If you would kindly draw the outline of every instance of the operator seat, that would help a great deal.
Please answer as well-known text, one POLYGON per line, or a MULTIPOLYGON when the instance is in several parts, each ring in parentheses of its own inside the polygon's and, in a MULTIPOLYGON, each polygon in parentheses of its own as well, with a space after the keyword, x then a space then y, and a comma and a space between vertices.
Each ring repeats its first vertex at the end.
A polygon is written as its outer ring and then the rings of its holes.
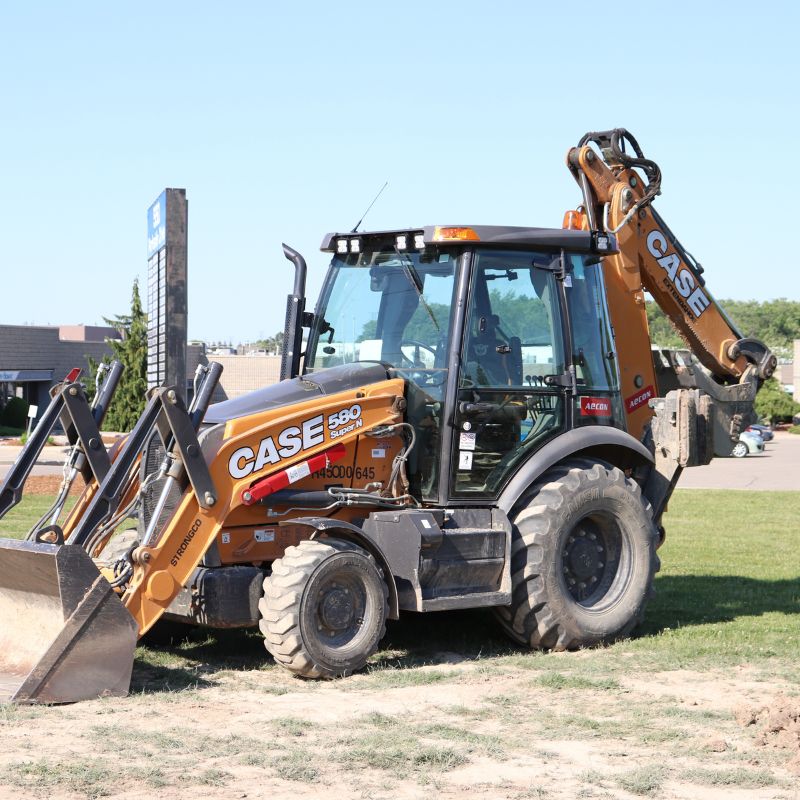
POLYGON ((523 376, 521 342, 517 336, 505 337, 500 331, 499 318, 496 314, 488 317, 481 317, 480 326, 483 330, 469 336, 467 347, 467 371, 476 386, 522 386, 523 376))

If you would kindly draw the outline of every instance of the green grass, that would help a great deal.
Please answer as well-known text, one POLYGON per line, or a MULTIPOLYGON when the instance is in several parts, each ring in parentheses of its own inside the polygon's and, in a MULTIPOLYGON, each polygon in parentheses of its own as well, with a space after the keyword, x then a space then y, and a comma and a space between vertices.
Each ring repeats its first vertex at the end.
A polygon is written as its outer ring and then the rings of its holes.
MULTIPOLYGON (((454 683, 464 679, 464 672, 448 662, 460 659, 487 680, 509 668, 531 670, 533 684, 557 691, 618 691, 617 669, 701 669, 746 663, 760 667, 766 674, 800 681, 800 669, 796 663, 796 643, 800 627, 800 550, 797 546, 797 521, 800 517, 800 492, 676 491, 664 521, 668 538, 659 552, 662 564, 644 622, 632 640, 574 655, 560 656, 520 649, 500 633, 489 610, 405 615, 399 622, 390 622, 386 639, 363 675, 337 682, 340 689, 356 691, 454 683)), ((184 628, 160 637, 148 636, 137 650, 132 691, 167 693, 195 690, 229 681, 245 681, 252 689, 270 694, 317 690, 318 683, 293 681, 266 656, 258 631, 214 631, 184 628)), ((50 503, 51 497, 29 496, 0 523, 0 535, 22 536, 50 503)))
POLYGON ((610 677, 606 678, 594 679, 581 676, 570 676, 557 672, 548 671, 539 675, 533 682, 536 685, 556 690, 582 689, 611 691, 620 689, 620 683, 615 679, 610 677))
MULTIPOLYGON (((0 537, 5 538, 21 539, 51 506, 55 499, 55 495, 39 495, 29 494, 23 496, 22 501, 0 520, 0 537)), ((66 520, 66 514, 75 502, 74 497, 69 497, 61 516, 61 521, 66 520)))
POLYGON ((651 765, 634 769, 618 777, 617 782, 621 788, 633 794, 644 796, 653 796, 657 794, 661 788, 666 773, 662 767, 651 765))
POLYGON ((800 492, 729 492, 718 490, 701 492, 677 491, 664 520, 668 538, 659 552, 663 567, 656 581, 656 593, 635 641, 627 647, 634 653, 650 657, 662 667, 701 666, 710 662, 717 664, 762 661, 771 657, 788 658, 796 651, 800 606, 800 550, 797 546, 798 520, 800 516, 800 492))

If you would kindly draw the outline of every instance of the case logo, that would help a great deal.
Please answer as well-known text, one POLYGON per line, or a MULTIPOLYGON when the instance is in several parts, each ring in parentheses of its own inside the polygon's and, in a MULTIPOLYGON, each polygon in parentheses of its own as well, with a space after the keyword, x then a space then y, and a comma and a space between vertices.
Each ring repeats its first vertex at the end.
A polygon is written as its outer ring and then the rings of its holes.
POLYGON ((696 318, 700 317, 704 310, 709 307, 710 301, 708 297, 697 284, 697 280, 694 274, 689 269, 685 267, 676 253, 667 253, 668 245, 666 238, 659 230, 653 230, 648 234, 646 242, 648 250, 666 272, 669 278, 669 283, 665 282, 676 300, 683 306, 687 305, 696 318))

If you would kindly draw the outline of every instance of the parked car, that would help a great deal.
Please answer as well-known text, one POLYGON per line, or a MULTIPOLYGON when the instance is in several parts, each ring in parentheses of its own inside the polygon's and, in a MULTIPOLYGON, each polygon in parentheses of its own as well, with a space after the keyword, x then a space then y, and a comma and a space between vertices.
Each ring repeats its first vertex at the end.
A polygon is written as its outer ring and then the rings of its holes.
POLYGON ((762 424, 751 424, 746 430, 749 432, 755 432, 759 434, 765 442, 772 441, 774 438, 774 434, 770 427, 762 424))
POLYGON ((739 440, 734 446, 730 455, 741 459, 749 454, 758 454, 763 452, 765 448, 765 444, 763 439, 758 433, 749 431, 744 431, 739 435, 739 440))

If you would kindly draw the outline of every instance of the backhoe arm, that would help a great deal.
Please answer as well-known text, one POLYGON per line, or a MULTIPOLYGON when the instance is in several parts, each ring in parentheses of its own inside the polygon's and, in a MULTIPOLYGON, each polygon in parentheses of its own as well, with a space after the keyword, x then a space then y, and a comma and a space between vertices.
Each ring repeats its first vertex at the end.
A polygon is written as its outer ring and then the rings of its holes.
POLYGON ((585 227, 617 235, 619 252, 605 260, 605 273, 611 318, 616 331, 629 432, 639 437, 652 414, 646 401, 654 395, 655 382, 643 289, 648 291, 697 358, 720 384, 733 384, 752 379, 759 383, 773 374, 777 360, 765 345, 754 339, 744 338, 706 287, 702 269, 652 207, 652 199, 660 193, 661 173, 655 162, 645 158, 634 137, 623 128, 585 135, 577 147, 570 150, 566 160, 584 195, 585 227))

